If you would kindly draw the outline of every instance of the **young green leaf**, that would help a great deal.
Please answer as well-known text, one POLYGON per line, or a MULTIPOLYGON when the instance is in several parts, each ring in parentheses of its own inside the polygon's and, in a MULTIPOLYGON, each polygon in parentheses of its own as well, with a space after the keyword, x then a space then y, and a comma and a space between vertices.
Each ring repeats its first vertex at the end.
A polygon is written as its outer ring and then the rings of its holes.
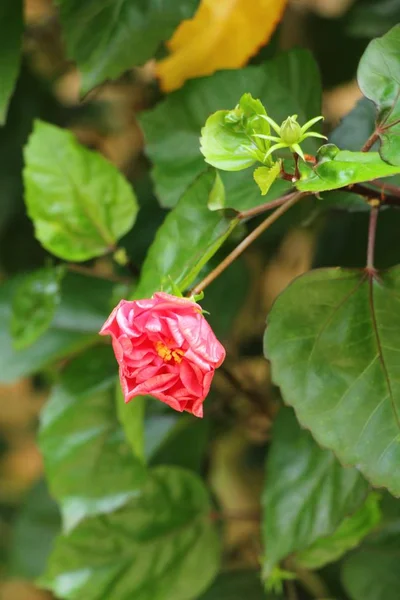
POLYGON ((285 407, 280 412, 273 428, 273 440, 267 463, 267 475, 263 500, 263 535, 265 550, 263 569, 264 577, 268 578, 280 561, 296 551, 304 550, 321 538, 333 533, 346 516, 358 509, 365 499, 368 489, 368 485, 355 468, 343 468, 331 451, 319 448, 308 432, 300 428, 292 411, 285 407))
POLYGON ((222 170, 235 171, 245 169, 258 161, 262 162, 270 144, 269 142, 253 136, 253 133, 269 135, 270 129, 268 122, 259 116, 267 114, 261 102, 248 93, 243 95, 235 109, 231 110, 221 110, 208 117, 207 121, 201 131, 200 149, 207 163, 222 170))
MULTIPOLYGON (((166 99, 152 110, 142 114, 140 119, 146 138, 146 151, 153 164, 153 174, 157 194, 162 205, 168 207, 174 206, 187 188, 207 167, 199 147, 199 133, 210 114, 236 105, 241 95, 247 92, 255 98, 260 98, 270 115, 279 123, 290 114, 298 114, 301 123, 321 113, 321 85, 317 66, 311 54, 303 50, 292 50, 258 66, 251 66, 241 69, 218 72, 211 77, 190 81, 179 91, 169 94, 166 99)), ((247 173, 233 172, 221 174, 226 187, 227 199, 226 206, 241 210, 255 206, 259 201, 259 192, 247 173)), ((314 140, 305 140, 304 147, 305 152, 314 152, 317 147, 314 140)), ((271 198, 279 196, 283 192, 280 186, 271 198)), ((286 190, 289 183, 283 181, 286 190)))
POLYGON ((85 148, 78 143, 72 133, 41 121, 37 121, 24 152, 25 158, 24 178, 25 190, 25 199, 29 215, 34 223, 36 236, 46 249, 62 259, 73 261, 82 261, 101 255, 114 249, 117 241, 130 230, 135 221, 138 207, 135 195, 131 187, 120 172, 101 155, 85 148))
POLYGON ((392 164, 400 166, 400 32, 400 23, 380 38, 371 41, 360 61, 357 76, 359 86, 364 95, 375 103, 378 109, 378 125, 377 130, 382 143, 380 150, 382 158, 392 164))
POLYGON ((400 473, 396 466, 400 459, 400 385, 398 375, 398 356, 400 349, 397 332, 400 325, 399 297, 400 293, 400 267, 395 267, 374 277, 361 270, 327 269, 316 270, 295 280, 277 300, 269 316, 265 339, 265 354, 271 360, 273 380, 281 389, 285 401, 295 408, 300 423, 311 431, 318 443, 332 450, 345 465, 355 465, 373 485, 386 487, 395 495, 400 495, 400 473))
POLYGON ((21 57, 22 36, 24 27, 23 20, 23 4, 22 0, 6 0, 0 3, 0 23, 2 24, 0 40, 0 54, 1 58, 0 75, 0 125, 4 124, 6 120, 8 106, 17 80, 21 57))
POLYGON ((329 563, 337 560, 351 549, 359 545, 362 540, 379 524, 381 517, 379 506, 379 495, 375 493, 371 493, 364 504, 352 515, 345 518, 336 531, 331 535, 327 537, 319 539, 309 548, 296 554, 295 559, 297 566, 303 569, 313 570, 318 569, 329 563))
POLYGON ((140 495, 124 507, 109 514, 87 519, 69 534, 59 538, 50 559, 47 572, 40 581, 41 585, 51 590, 56 596, 69 600, 97 600, 101 599, 124 600, 131 598, 138 600, 186 600, 197 598, 210 584, 218 571, 220 547, 216 532, 209 516, 211 505, 206 488, 199 478, 188 471, 174 467, 160 467, 152 470, 140 495))
POLYGON ((105 80, 117 78, 123 71, 145 62, 153 57, 161 42, 168 40, 176 27, 183 19, 191 19, 197 7, 199 0, 175 0, 171 3, 157 0, 121 0, 117 3, 107 0, 56 0, 59 10, 68 56, 76 62, 82 75, 82 92, 85 93, 105 80))
POLYGON ((261 166, 254 170, 253 176, 255 181, 259 187, 261 192, 263 196, 267 194, 271 186, 280 173, 281 165, 280 161, 276 161, 272 167, 267 167, 261 166))
POLYGON ((53 319, 57 307, 60 302, 60 282, 66 270, 62 267, 47 267, 26 275, 16 289, 13 299, 12 307, 11 330, 14 347, 18 350, 27 347, 36 341, 49 327, 53 319))
POLYGON ((319 161, 314 168, 303 162, 299 165, 300 168, 301 178, 296 184, 297 189, 302 191, 319 192, 337 189, 351 184, 369 181, 375 179, 392 176, 400 173, 400 166, 391 165, 384 161, 380 156, 378 152, 353 152, 345 150, 341 151, 332 144, 323 146, 320 150, 319 161), (323 156, 326 151, 328 156, 323 156))
POLYGON ((136 496, 145 478, 145 470, 141 461, 133 457, 124 439, 116 418, 113 394, 116 377, 115 360, 109 347, 97 347, 78 357, 68 365, 42 413, 39 440, 45 463, 47 477, 52 494, 60 504, 63 520, 64 530, 69 531, 89 516, 109 513, 125 505, 136 496))

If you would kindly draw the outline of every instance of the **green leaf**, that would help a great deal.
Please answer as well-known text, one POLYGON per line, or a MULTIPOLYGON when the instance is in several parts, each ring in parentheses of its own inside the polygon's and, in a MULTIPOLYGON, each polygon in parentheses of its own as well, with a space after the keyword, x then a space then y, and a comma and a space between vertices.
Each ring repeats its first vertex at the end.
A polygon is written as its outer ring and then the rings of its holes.
POLYGON ((209 116, 201 131, 200 148, 206 162, 217 168, 228 171, 236 171, 244 169, 252 165, 258 160, 262 161, 264 156, 270 145, 263 140, 251 137, 253 132, 270 135, 270 127, 267 121, 258 116, 267 114, 261 102, 248 93, 243 95, 235 109, 231 110, 221 110, 209 116))
POLYGON ((327 564, 335 561, 351 549, 359 545, 362 539, 372 531, 379 523, 381 516, 379 508, 379 498, 378 494, 371 493, 368 497, 365 503, 352 515, 344 520, 332 535, 318 540, 309 548, 297 554, 295 560, 298 567, 310 570, 318 569, 327 564))
POLYGON ((43 573, 54 541, 61 528, 61 520, 59 511, 56 503, 50 496, 45 482, 41 480, 30 490, 16 518, 13 528, 8 566, 13 577, 19 577, 25 579, 35 579, 43 573))
POLYGON ((383 36, 371 41, 360 61, 357 76, 359 86, 364 95, 375 103, 378 109, 378 130, 381 143, 380 151, 382 158, 392 164, 400 166, 400 54, 399 50, 400 44, 400 24, 394 27, 383 36))
POLYGON ((259 573, 255 571, 243 571, 229 570, 219 575, 212 586, 199 600, 245 600, 273 600, 274 596, 266 594, 261 583, 259 573))
POLYGON ((209 171, 198 178, 182 197, 177 205, 167 216, 164 222, 159 228, 154 241, 149 250, 142 269, 141 277, 135 292, 135 298, 147 298, 162 287, 165 291, 169 291, 171 284, 171 280, 183 291, 191 285, 202 268, 221 246, 238 222, 235 214, 227 211, 210 211, 208 207, 208 199, 213 192, 216 181, 216 175, 214 171, 209 171))
POLYGON ((161 42, 168 40, 175 29, 181 21, 192 17, 198 5, 198 0, 175 0, 171 3, 166 0, 148 0, 144 2, 140 0, 120 0, 116 3, 112 0, 55 0, 60 9, 61 23, 69 57, 76 62, 82 75, 82 92, 86 93, 91 89, 109 78, 114 79, 124 71, 145 62, 153 57, 161 42))
POLYGON ((112 307, 110 303, 114 286, 111 282, 104 280, 68 272, 62 284, 61 302, 56 311, 50 327, 43 336, 29 347, 16 351, 13 346, 9 325, 11 317, 11 307, 12 299, 21 279, 17 277, 8 281, 0 286, 0 382, 9 382, 38 371, 48 365, 99 341, 98 332, 106 319, 112 307))
POLYGON ((8 107, 17 79, 21 60, 21 54, 22 36, 24 27, 23 20, 23 4, 22 0, 5 0, 1 3, 0 10, 0 23, 2 23, 0 42, 0 79, 1 83, 0 90, 0 125, 5 124, 8 107))
POLYGON ((178 468, 161 467, 153 470, 140 496, 123 508, 108 515, 87 519, 68 535, 59 538, 49 562, 48 570, 41 583, 59 597, 74 600, 124 600, 131 598, 138 600, 187 600, 197 598, 210 584, 219 569, 219 542, 209 516, 210 504, 207 491, 201 480, 193 474, 178 468))
POLYGON ((373 485, 387 487, 392 494, 400 496, 400 474, 397 468, 400 458, 400 441, 398 355, 400 346, 398 338, 399 314, 400 267, 395 267, 373 277, 363 270, 327 269, 316 270, 295 280, 277 300, 270 314, 265 339, 265 354, 271 360, 273 381, 280 387, 285 401, 294 407, 301 424, 310 429, 318 443, 333 450, 342 463, 356 466, 373 485))
MULTIPOLYGON (((292 50, 258 66, 250 66, 242 69, 219 72, 210 77, 189 81, 182 89, 170 94, 156 108, 141 115, 140 119, 146 138, 148 154, 153 164, 153 176, 156 186, 156 192, 162 205, 172 208, 195 178, 207 168, 199 147, 200 131, 210 114, 235 106, 241 95, 247 92, 256 98, 260 98, 272 118, 279 122, 291 114, 299 114, 299 122, 305 122, 321 112, 321 86, 317 66, 311 54, 303 50, 292 50)), ((226 186, 227 196, 226 206, 241 210, 251 208, 248 198, 249 194, 255 203, 259 202, 259 193, 249 173, 224 173, 223 180, 226 186), (239 196, 237 189, 237 182, 241 182, 242 191, 239 196)), ((309 139, 304 144, 305 152, 314 152, 316 146, 315 141, 309 139)), ((281 194, 280 190, 273 197, 281 194)))
POLYGON ((60 302, 60 282, 65 272, 64 267, 44 268, 25 276, 17 288, 13 300, 12 308, 11 329, 14 347, 18 350, 30 345, 36 341, 49 327, 53 319, 57 307, 60 302))
POLYGON ((120 383, 118 380, 115 391, 117 410, 117 415, 120 422, 123 427, 126 438, 130 445, 135 456, 143 461, 145 454, 144 425, 145 403, 145 397, 136 397, 130 404, 125 403, 120 383))
MULTIPOLYGON (((388 522, 375 533, 371 534, 343 563, 341 571, 341 577, 343 585, 351 600, 375 600, 379 599, 390 600, 398 600, 400 584, 400 572, 398 567, 400 554, 399 522, 398 518, 388 522)), ((397 502, 392 498, 392 502, 397 502)))
POLYGON ((276 161, 272 167, 267 167, 261 166, 254 170, 253 176, 255 181, 259 187, 261 192, 263 196, 267 194, 271 186, 280 173, 281 165, 279 161, 276 161))
MULTIPOLYGON (((180 416, 176 421, 174 427, 169 430, 168 434, 159 441, 156 448, 154 448, 154 439, 150 442, 153 446, 149 462, 152 466, 165 465, 172 465, 186 468, 200 473, 203 466, 206 453, 207 445, 209 441, 209 421, 205 419, 194 419, 188 416, 180 416)), ((146 436, 151 437, 156 431, 156 416, 146 420, 146 436)), ((159 416, 157 426, 160 427, 159 416)))
POLYGON ((113 394, 116 376, 115 360, 109 347, 100 347, 78 357, 68 365, 42 413, 39 440, 45 463, 47 477, 52 494, 60 504, 63 518, 64 530, 70 530, 87 517, 111 512, 126 504, 137 495, 145 477, 145 471, 142 463, 133 457, 124 439, 116 418, 113 394))
POLYGON ((85 148, 78 143, 71 132, 37 120, 24 152, 25 158, 24 178, 26 203, 29 215, 34 223, 36 237, 48 251, 63 259, 73 261, 82 261, 101 255, 114 249, 116 243, 134 224, 138 208, 133 190, 119 171, 101 155, 85 148))
POLYGON ((300 165, 301 178, 296 184, 297 189, 302 191, 319 192, 337 189, 344 186, 390 176, 400 173, 400 166, 391 165, 382 160, 378 152, 362 152, 340 151, 332 144, 323 146, 320 150, 320 160, 315 167, 311 167, 302 161, 300 165), (321 158, 322 153, 326 151, 330 154, 321 158))
POLYGON ((281 410, 273 427, 273 440, 267 463, 267 475, 263 500, 263 537, 266 550, 263 568, 263 573, 266 578, 271 574, 274 568, 281 560, 294 552, 309 548, 316 540, 333 533, 346 516, 356 510, 364 500, 368 489, 367 484, 355 468, 345 468, 340 465, 332 452, 319 448, 309 433, 300 428, 292 411, 286 408, 281 410))

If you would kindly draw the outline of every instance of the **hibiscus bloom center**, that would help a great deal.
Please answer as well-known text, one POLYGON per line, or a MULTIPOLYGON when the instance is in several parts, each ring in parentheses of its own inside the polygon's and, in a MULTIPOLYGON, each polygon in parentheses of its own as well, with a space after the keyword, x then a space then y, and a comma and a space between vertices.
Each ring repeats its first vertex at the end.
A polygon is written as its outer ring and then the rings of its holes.
POLYGON ((155 347, 157 354, 165 361, 163 362, 168 362, 172 360, 178 364, 182 362, 182 358, 185 354, 183 350, 179 349, 172 349, 168 347, 165 343, 161 341, 157 341, 155 343, 155 347))

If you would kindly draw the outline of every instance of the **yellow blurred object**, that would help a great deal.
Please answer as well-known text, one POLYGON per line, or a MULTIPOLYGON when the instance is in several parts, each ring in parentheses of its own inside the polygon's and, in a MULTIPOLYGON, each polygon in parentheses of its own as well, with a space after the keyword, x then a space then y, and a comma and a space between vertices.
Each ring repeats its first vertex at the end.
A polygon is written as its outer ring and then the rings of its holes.
POLYGON ((242 67, 252 55, 256 53, 259 47, 267 43, 283 14, 287 0, 217 0, 203 0, 193 18, 182 22, 177 29, 168 43, 171 54, 156 65, 156 72, 163 90, 169 92, 179 88, 187 79, 211 74, 220 69, 229 69, 242 67))

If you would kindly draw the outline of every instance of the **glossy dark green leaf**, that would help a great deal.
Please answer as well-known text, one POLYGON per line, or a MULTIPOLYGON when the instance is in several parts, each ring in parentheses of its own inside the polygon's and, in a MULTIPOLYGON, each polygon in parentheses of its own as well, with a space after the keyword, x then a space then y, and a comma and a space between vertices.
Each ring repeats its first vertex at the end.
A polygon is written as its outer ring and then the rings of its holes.
POLYGON ((267 595, 262 585, 259 572, 253 571, 242 571, 230 570, 219 575, 212 586, 205 594, 201 596, 199 600, 273 600, 273 595, 267 595))
MULTIPOLYGON (((319 161, 314 168, 305 163, 301 163, 300 170, 301 174, 301 178, 296 185, 297 189, 302 191, 319 192, 336 189, 356 183, 365 182, 375 179, 395 175, 400 173, 400 166, 392 165, 382 160, 378 152, 355 152, 344 150, 337 151, 335 155, 325 157, 319 161)), ((332 149, 337 148, 332 145, 332 149)), ((322 148, 328 148, 328 145, 322 148)))
POLYGON ((4 124, 6 119, 8 107, 16 82, 20 65, 23 28, 23 4, 22 0, 3 0, 0 6, 0 22, 1 26, 0 47, 0 79, 1 83, 0 88, 0 125, 4 124))
POLYGON ((60 504, 63 518, 64 529, 69 530, 89 516, 109 513, 126 504, 136 496, 145 478, 145 470, 140 460, 134 457, 125 441, 117 420, 113 395, 117 371, 112 350, 107 347, 98 347, 78 356, 66 369, 42 412, 39 442, 44 458, 47 478, 52 494, 60 504))
POLYGON ((383 159, 394 165, 400 165, 400 31, 400 23, 383 36, 374 40, 370 43, 360 61, 357 76, 359 86, 364 95, 375 103, 379 111, 378 122, 378 128, 379 136, 382 142, 380 152, 383 159))
POLYGON ((343 468, 330 450, 321 449, 308 432, 300 428, 292 411, 286 408, 281 410, 273 429, 273 440, 267 463, 267 473, 263 498, 263 534, 265 553, 263 568, 264 576, 268 577, 274 568, 281 560, 294 552, 308 548, 317 540, 334 532, 344 518, 356 510, 363 502, 367 493, 368 485, 355 468, 343 468))
MULTIPOLYGON (((141 120, 147 143, 147 152, 153 163, 153 177, 155 181, 157 194, 162 205, 172 207, 195 178, 207 168, 199 146, 200 131, 209 116, 216 111, 233 108, 244 93, 248 92, 262 101, 269 115, 279 123, 292 114, 298 114, 302 123, 319 114, 321 109, 321 88, 317 66, 310 53, 302 50, 296 50, 281 55, 259 66, 250 66, 242 69, 219 72, 210 77, 190 81, 180 90, 171 94, 153 110, 143 114, 141 120)), ((259 192, 250 174, 246 173, 225 173, 223 178, 227 192, 227 206, 240 210, 251 207, 249 194, 253 203, 259 203, 259 192), (243 182, 240 196, 236 188, 238 181, 243 182)), ((314 141, 307 140, 304 145, 305 151, 313 152, 316 147, 314 141)), ((271 194, 271 198, 280 194, 280 190, 271 194)))
POLYGON ((30 345, 36 341, 49 327, 53 319, 57 307, 60 302, 60 282, 65 272, 63 267, 47 267, 26 275, 17 288, 13 297, 11 327, 14 347, 18 350, 30 345))
POLYGON ((8 382, 38 371, 51 363, 76 352, 99 341, 98 333, 112 308, 110 301, 112 296, 114 285, 108 281, 71 273, 66 275, 62 283, 62 289, 61 302, 56 311, 50 327, 43 336, 29 347, 16 351, 13 346, 9 325, 11 317, 11 304, 16 288, 21 280, 19 277, 8 281, 0 286, 0 381, 8 382))
POLYGON ((140 0, 120 0, 117 4, 112 0, 55 0, 60 10, 61 23, 69 57, 76 62, 82 75, 82 91, 85 93, 105 80, 116 78, 124 71, 136 65, 142 64, 153 57, 161 42, 168 40, 175 29, 181 21, 192 17, 198 4, 198 0, 175 0, 171 3, 165 0, 148 0, 144 2, 140 0))
POLYGON ((149 297, 163 286, 164 291, 171 291, 171 280, 183 291, 192 284, 201 269, 220 247, 236 225, 238 221, 233 212, 222 211, 211 211, 208 207, 208 200, 214 189, 216 181, 216 173, 212 170, 201 175, 188 189, 174 209, 169 213, 160 227, 150 248, 143 266, 139 283, 135 291, 135 298, 149 297))
POLYGON ((362 540, 378 525, 381 518, 381 514, 379 508, 379 496, 373 492, 368 497, 365 503, 352 515, 344 519, 337 529, 332 535, 319 539, 309 548, 296 554, 295 558, 297 567, 312 570, 318 569, 325 565, 338 559, 351 549, 359 545, 362 540))
POLYGON ((138 208, 133 190, 120 172, 100 154, 87 149, 79 144, 72 133, 41 121, 37 121, 24 152, 25 160, 24 179, 26 203, 29 215, 34 223, 36 236, 45 248, 60 258, 72 261, 83 261, 103 254, 113 249, 116 243, 134 224, 138 208))
POLYGON ((273 380, 281 389, 284 400, 295 408, 300 423, 311 430, 318 443, 333 450, 345 465, 355 465, 373 485, 386 487, 395 495, 400 495, 400 473, 396 466, 400 460, 399 377, 399 329, 400 267, 395 267, 372 278, 364 270, 326 269, 316 270, 295 280, 278 298, 269 316, 265 340, 265 354, 271 360, 273 380))
POLYGON ((211 583, 219 568, 219 540, 209 517, 210 505, 207 491, 201 480, 193 474, 182 469, 167 467, 160 467, 153 470, 140 496, 121 509, 109 514, 85 520, 67 536, 60 537, 50 559, 48 569, 41 583, 58 597, 73 600, 125 600, 133 598, 137 600, 189 600, 197 598, 211 583))
POLYGON ((12 576, 27 579, 35 579, 43 573, 55 539, 61 528, 61 519, 59 510, 56 503, 51 497, 44 481, 38 481, 27 495, 23 505, 18 514, 14 524, 8 564, 12 576))

